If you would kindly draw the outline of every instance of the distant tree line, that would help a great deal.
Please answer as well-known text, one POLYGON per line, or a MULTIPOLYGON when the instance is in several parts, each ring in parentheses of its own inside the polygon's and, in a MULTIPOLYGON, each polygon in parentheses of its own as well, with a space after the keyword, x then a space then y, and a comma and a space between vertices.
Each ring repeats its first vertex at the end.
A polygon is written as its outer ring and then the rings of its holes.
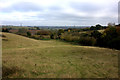
MULTIPOLYGON (((110 22, 106 28, 106 26, 102 26, 99 24, 98 24, 95 26, 93 26, 85 28, 80 29, 76 28, 61 29, 57 30, 40 29, 38 27, 34 27, 38 30, 30 29, 31 30, 24 28, 20 28, 16 34, 22 35, 27 37, 36 39, 41 40, 48 40, 52 39, 66 41, 66 42, 70 42, 81 45, 90 46, 95 46, 106 47, 111 48, 120 49, 120 28, 119 24, 116 28, 115 24, 110 24, 110 22)), ((8 31, 12 28, 2 28, 2 31, 5 32, 10 32, 8 31)))

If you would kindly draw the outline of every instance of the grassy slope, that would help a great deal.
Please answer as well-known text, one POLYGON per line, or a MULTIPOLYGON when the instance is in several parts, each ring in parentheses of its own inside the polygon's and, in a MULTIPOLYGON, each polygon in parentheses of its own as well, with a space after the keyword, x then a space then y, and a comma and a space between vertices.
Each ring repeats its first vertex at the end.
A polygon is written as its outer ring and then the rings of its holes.
POLYGON ((82 46, 74 45, 67 43, 62 42, 53 40, 48 41, 44 41, 31 39, 21 36, 13 34, 8 33, 4 33, 4 35, 6 35, 8 39, 8 41, 4 41, 2 42, 3 44, 3 68, 4 74, 3 72, 4 77, 10 77, 29 78, 27 77, 34 78, 44 78, 42 77, 51 78, 106 78, 104 77, 114 78, 118 77, 118 53, 120 53, 120 51, 113 50, 109 49, 93 47, 82 46))

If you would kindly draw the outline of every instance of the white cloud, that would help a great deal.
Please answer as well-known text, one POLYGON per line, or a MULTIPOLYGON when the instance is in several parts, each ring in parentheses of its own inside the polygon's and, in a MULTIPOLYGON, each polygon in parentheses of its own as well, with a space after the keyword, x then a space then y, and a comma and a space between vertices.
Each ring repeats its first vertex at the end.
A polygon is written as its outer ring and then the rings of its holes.
POLYGON ((117 24, 117 5, 119 0, 0 0, 0 18, 1 16, 0 22, 4 23, 5 24, 16 24, 16 22, 22 22, 26 24, 27 25, 63 25, 67 24, 70 25, 93 25, 99 22, 100 23, 104 25, 108 23, 107 22, 111 21, 112 22, 116 22, 117 24), (33 23, 35 24, 32 24, 33 23))

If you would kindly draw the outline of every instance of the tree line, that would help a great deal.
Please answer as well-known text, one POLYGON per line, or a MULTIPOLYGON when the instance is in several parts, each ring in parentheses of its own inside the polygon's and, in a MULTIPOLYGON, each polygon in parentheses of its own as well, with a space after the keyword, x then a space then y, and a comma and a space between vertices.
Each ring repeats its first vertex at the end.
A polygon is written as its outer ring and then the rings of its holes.
MULTIPOLYGON (((18 32, 16 34, 22 35, 27 37, 36 39, 41 40, 48 40, 52 39, 66 41, 66 42, 70 42, 81 45, 89 46, 93 46, 106 47, 111 48, 120 49, 120 26, 117 26, 117 27, 114 25, 109 24, 107 27, 103 26, 102 27, 99 23, 98 25, 89 27, 88 28, 84 28, 80 29, 74 28, 63 29, 55 30, 50 30, 38 29, 38 31, 34 32, 36 31, 31 31, 31 33, 28 29, 22 28, 18 29, 18 32)), ((3 27, 2 31, 5 32, 9 32, 10 29, 9 28, 7 29, 8 28, 4 29, 3 27)))

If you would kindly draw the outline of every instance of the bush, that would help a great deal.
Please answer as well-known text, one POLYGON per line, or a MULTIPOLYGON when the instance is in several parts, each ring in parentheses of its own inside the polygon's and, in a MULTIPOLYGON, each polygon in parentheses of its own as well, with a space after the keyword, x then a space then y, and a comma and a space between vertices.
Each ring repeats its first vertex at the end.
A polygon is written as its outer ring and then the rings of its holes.
POLYGON ((27 36, 31 36, 31 32, 28 31, 27 34, 27 36))
POLYGON ((81 37, 79 40, 79 44, 87 46, 94 46, 96 43, 96 39, 92 37, 81 37))
POLYGON ((99 39, 100 38, 102 34, 98 31, 96 30, 97 31, 93 31, 91 34, 91 36, 97 39, 99 39))
POLYGON ((41 35, 40 38, 42 40, 50 40, 50 35, 41 35))
POLYGON ((37 32, 37 35, 50 35, 50 31, 45 30, 41 30, 37 32))
POLYGON ((18 34, 26 34, 27 33, 27 29, 23 28, 21 28, 18 30, 18 34))
POLYGON ((54 34, 51 34, 50 37, 52 39, 54 39, 54 34))
POLYGON ((60 39, 63 40, 70 42, 72 41, 72 36, 68 34, 65 34, 61 35, 60 39))
POLYGON ((2 32, 8 32, 10 31, 6 28, 2 28, 2 32))
POLYGON ((33 35, 29 38, 32 38, 40 40, 40 36, 38 35, 33 35))
POLYGON ((108 46, 111 48, 120 49, 120 37, 116 37, 118 38, 115 38, 111 40, 108 42, 108 46))
POLYGON ((72 37, 69 35, 65 36, 64 36, 63 40, 70 42, 72 41, 72 37))
POLYGON ((29 37, 32 38, 39 40, 50 40, 50 36, 48 35, 33 35, 29 37))
POLYGON ((72 37, 72 42, 79 42, 80 37, 78 36, 72 36, 71 39, 72 37))
POLYGON ((5 35, 1 34, 0 33, 0 37, 7 37, 5 35))
POLYGON ((105 31, 107 37, 108 36, 111 38, 109 40, 113 38, 116 38, 118 36, 117 31, 115 27, 109 27, 111 28, 107 28, 105 31))
POLYGON ((9 67, 5 65, 3 65, 2 68, 2 77, 5 78, 9 78, 9 76, 11 76, 17 73, 17 74, 20 73, 21 73, 21 74, 25 72, 25 70, 20 68, 17 66, 13 66, 9 67))
POLYGON ((64 31, 63 29, 59 29, 57 33, 58 35, 62 35, 60 34, 65 32, 64 31))
POLYGON ((116 27, 116 31, 118 35, 119 37, 120 35, 120 27, 116 27))

